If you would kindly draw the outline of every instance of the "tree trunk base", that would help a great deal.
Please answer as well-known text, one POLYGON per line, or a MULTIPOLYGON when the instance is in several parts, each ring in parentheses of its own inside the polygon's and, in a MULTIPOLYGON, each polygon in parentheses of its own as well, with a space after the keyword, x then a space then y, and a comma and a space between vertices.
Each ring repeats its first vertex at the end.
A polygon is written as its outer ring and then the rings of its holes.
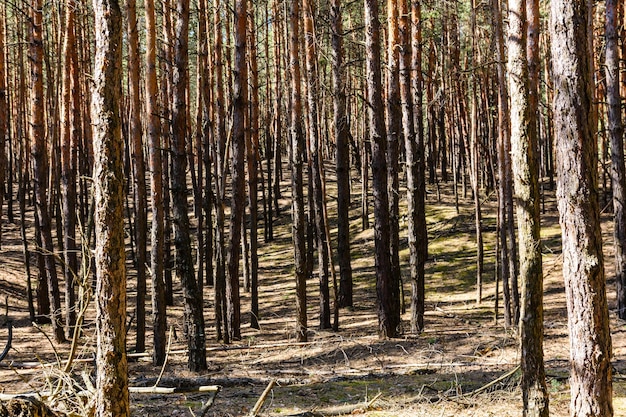
POLYGON ((52 411, 47 405, 38 399, 25 397, 20 397, 6 401, 0 401, 0 416, 11 417, 65 417, 65 414, 52 411))

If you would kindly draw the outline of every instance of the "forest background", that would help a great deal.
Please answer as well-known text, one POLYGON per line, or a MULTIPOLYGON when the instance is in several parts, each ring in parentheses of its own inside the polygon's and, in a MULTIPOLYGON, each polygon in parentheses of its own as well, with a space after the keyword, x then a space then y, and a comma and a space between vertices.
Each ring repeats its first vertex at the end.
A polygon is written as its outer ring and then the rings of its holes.
MULTIPOLYGON (((246 414, 251 405, 239 395, 243 385, 261 386, 277 374, 283 385, 333 381, 331 395, 308 384, 306 390, 321 406, 369 397, 368 385, 404 395, 384 406, 394 415, 418 405, 424 412, 479 413, 464 398, 497 388, 490 413, 526 409, 530 374, 545 398, 551 390, 554 415, 566 408, 567 332, 563 281, 588 283, 603 295, 607 276, 615 371, 615 409, 620 410, 621 330, 626 301, 623 247, 626 242, 626 222, 622 217, 624 167, 621 99, 626 93, 626 82, 619 77, 626 53, 623 5, 618 2, 570 2, 572 10, 559 10, 560 2, 519 2, 429 1, 350 2, 212 1, 129 1, 116 11, 117 2, 3 2, 0 11, 0 172, 5 274, 1 281, 20 362, 13 362, 22 388, 64 380, 74 391, 79 382, 64 377, 88 371, 108 288, 122 305, 108 317, 128 358, 149 358, 153 364, 131 363, 131 385, 160 382, 159 371, 171 367, 169 384, 216 381, 236 391, 215 413, 246 414), (578 213, 590 230, 600 272, 578 278, 559 268, 570 247, 561 250, 556 209, 559 151, 562 159, 587 162, 575 179, 590 184, 581 194, 593 203, 578 213), (548 23, 550 13, 589 17, 582 22, 572 19, 583 86, 571 94, 587 116, 581 148, 568 149, 556 84, 569 57, 556 46, 559 25, 548 23), (123 218, 123 241, 118 238, 115 259, 125 265, 107 288, 98 277, 104 253, 101 235, 123 218), (547 386, 543 368, 529 370, 518 346, 536 348, 544 333, 560 343, 545 349, 551 360, 547 386), (28 368, 37 355, 42 362, 60 352, 65 374, 34 375, 28 368), (527 266, 528 247, 543 250, 545 275, 527 266), (119 168, 122 180, 106 192, 97 192, 109 168, 119 168), (547 328, 518 326, 520 315, 543 324, 542 295, 546 295, 547 328), (514 206, 528 208, 530 246, 515 210, 514 206), (605 275, 599 230, 602 212, 604 223, 606 261, 605 275), (115 210, 98 210, 107 197, 118 198, 115 210), (519 184, 532 184, 528 207, 519 184), (99 105, 117 108, 111 113, 97 111, 99 105), (521 372, 507 373, 521 359, 521 372), (530 98, 520 113, 519 97, 530 98), (541 216, 543 245, 537 244, 541 216), (114 45, 108 57, 102 45, 114 45), (517 394, 521 374, 522 405, 517 394), (115 13, 95 13, 110 6, 115 13)), ((601 318, 586 327, 605 357, 589 377, 596 382, 612 379, 607 299, 584 301, 601 318)), ((135 412, 174 406, 168 399, 154 397, 155 405, 133 405, 135 412)), ((288 398, 272 412, 317 406, 288 398)), ((610 382, 598 402, 610 405, 610 382)), ((567 213, 560 212, 563 230, 567 231, 567 213)), ((13 383, 16 374, 2 372, 13 383)))

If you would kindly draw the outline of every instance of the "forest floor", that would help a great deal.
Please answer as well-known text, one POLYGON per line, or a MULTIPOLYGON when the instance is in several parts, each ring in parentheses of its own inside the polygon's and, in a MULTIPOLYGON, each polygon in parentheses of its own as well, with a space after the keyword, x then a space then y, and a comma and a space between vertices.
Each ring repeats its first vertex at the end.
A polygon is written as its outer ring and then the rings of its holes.
MULTIPOLYGON (((417 337, 408 333, 408 313, 403 316, 406 336, 384 342, 377 337, 372 229, 361 231, 359 183, 354 180, 351 217, 353 270, 355 286, 354 308, 340 310, 340 331, 318 331, 318 285, 315 275, 309 280, 309 343, 301 344, 294 342, 295 294, 288 192, 285 187, 282 214, 275 222, 275 240, 270 243, 260 242, 260 331, 249 328, 249 293, 242 292, 242 340, 227 346, 215 341, 212 287, 205 287, 206 326, 209 370, 198 375, 187 371, 182 334, 181 295, 177 288, 175 304, 168 312, 168 323, 178 337, 172 337, 169 357, 163 369, 152 366, 148 358, 132 357, 129 365, 131 386, 148 386, 215 385, 222 387, 205 416, 247 416, 270 380, 276 382, 262 409, 262 415, 335 415, 339 413, 373 416, 522 416, 522 404, 517 365, 519 361, 518 342, 515 329, 505 329, 501 306, 497 323, 494 319, 495 281, 495 195, 484 197, 485 264, 482 304, 476 304, 476 256, 473 209, 470 198, 461 198, 457 214, 450 186, 442 187, 440 198, 436 186, 429 186, 427 213, 429 237, 429 261, 427 265, 425 331, 417 337)), ((44 325, 40 331, 29 322, 26 300, 26 283, 18 224, 5 223, 0 258, 0 301, 7 300, 14 327, 13 348, 0 366, 0 392, 17 393, 47 390, 62 376, 54 364, 56 355, 65 360, 70 344, 54 345, 41 334, 51 330, 44 325)), ((569 404, 568 368, 569 348, 565 299, 561 270, 560 231, 553 192, 546 192, 542 226, 545 286, 545 359, 552 416, 567 416, 569 404)), ((614 392, 615 415, 626 415, 626 324, 616 318, 612 260, 612 225, 610 213, 604 213, 602 219, 615 371, 614 392)), ((190 394, 131 394, 131 407, 133 416, 196 416, 211 394, 190 394)), ((93 303, 86 320, 78 354, 79 361, 73 366, 74 390, 84 388, 80 373, 93 375, 94 325, 93 303)), ((135 293, 132 272, 129 276, 128 321, 133 317, 135 293)), ((332 173, 328 173, 330 217, 335 207, 332 173)), ((408 250, 403 239, 401 255, 405 279, 408 275, 408 250)), ((128 345, 132 352, 135 328, 130 324, 128 345)), ((7 332, 0 329, 0 348, 5 344, 7 332)), ((331 219, 333 242, 336 236, 335 220, 331 219)), ((405 296, 408 301, 410 286, 405 281, 405 296)), ((404 237, 407 224, 400 220, 404 237)))

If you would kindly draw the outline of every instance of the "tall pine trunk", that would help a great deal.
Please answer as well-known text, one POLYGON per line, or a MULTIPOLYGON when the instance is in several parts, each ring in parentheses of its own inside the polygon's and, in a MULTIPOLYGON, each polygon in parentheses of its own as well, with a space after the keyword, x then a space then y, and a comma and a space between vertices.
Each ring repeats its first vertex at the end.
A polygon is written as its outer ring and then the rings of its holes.
POLYGON ((386 159, 387 145, 384 117, 384 109, 382 97, 380 24, 379 19, 378 2, 373 0, 365 0, 366 60, 367 104, 368 128, 371 140, 372 152, 372 173, 373 179, 375 254, 377 297, 378 331, 381 338, 389 338, 397 336, 400 323, 399 284, 398 277, 393 274, 390 257, 390 228, 387 167, 386 159))
POLYGON ((233 94, 232 101, 233 105, 232 140, 231 148, 232 188, 230 234, 230 239, 228 248, 226 289, 227 323, 230 340, 239 340, 241 336, 240 323, 239 264, 241 249, 242 238, 241 234, 245 209, 245 171, 244 167, 246 134, 245 129, 247 90, 246 36, 247 16, 247 0, 235 0, 234 26, 235 26, 234 38, 235 50, 234 63, 233 94))
POLYGON ((292 212, 294 255, 296 286, 296 337, 299 342, 307 342, 307 310, 306 301, 307 297, 306 282, 308 275, 305 231, 306 227, 306 220, 304 212, 303 165, 305 146, 305 141, 302 123, 301 79, 299 61, 299 38, 300 0, 296 0, 291 3, 289 50, 289 55, 291 71, 291 119, 290 124, 291 162, 292 212))
POLYGON ((551 5, 551 16, 550 27, 553 77, 556 88, 553 100, 557 178, 557 197, 562 235, 563 266, 568 314, 571 370, 570 382, 571 392, 570 412, 572 416, 609 417, 613 415, 612 394, 611 341, 606 293, 599 206, 597 165, 598 161, 596 140, 594 136, 592 79, 593 69, 590 38, 592 34, 591 18, 592 2, 588 0, 552 0, 551 5))
POLYGON ((531 19, 535 14, 526 11, 536 11, 529 4, 534 0, 512 0, 509 4, 509 21, 508 56, 510 77, 509 81, 511 96, 511 134, 513 174, 517 207, 520 271, 522 295, 520 330, 522 383, 524 415, 539 417, 549 415, 548 398, 543 361, 543 279, 540 234, 540 210, 537 120, 537 84, 530 81, 537 78, 538 49, 527 55, 527 49, 537 48, 538 32, 537 20, 531 19))
POLYGON ((76 321, 75 304, 75 277, 78 272, 78 263, 76 239, 76 191, 77 151, 80 128, 80 117, 78 95, 79 82, 78 77, 78 58, 76 49, 75 28, 75 15, 72 5, 66 11, 66 30, 63 48, 65 59, 62 78, 61 145, 61 178, 63 221, 63 250, 64 266, 67 337, 71 338, 76 321))
POLYGON ((618 19, 617 0, 606 0, 606 24, 605 28, 606 38, 606 64, 605 68, 607 89, 608 131, 610 139, 611 157, 611 173, 614 215, 614 236, 616 281, 618 317, 626 320, 626 170, 624 160, 624 130, 622 122, 622 116, 620 86, 620 68, 618 44, 618 19))
POLYGON ((191 371, 201 371, 206 369, 205 335, 203 309, 203 298, 196 281, 191 245, 190 226, 188 215, 186 170, 187 166, 187 155, 186 151, 187 135, 187 108, 186 101, 188 53, 189 0, 178 0, 176 8, 175 42, 173 85, 174 97, 172 119, 172 161, 170 178, 172 202, 172 220, 174 228, 174 238, 176 250, 176 272, 181 282, 184 299, 184 326, 188 347, 188 366, 191 371))
POLYGON ((156 59, 156 25, 154 0, 146 0, 145 6, 146 24, 146 74, 145 78, 147 131, 150 175, 151 210, 152 214, 151 241, 151 263, 153 342, 153 364, 160 365, 165 362, 166 338, 166 310, 164 264, 164 243, 163 170, 161 154, 161 125, 158 98, 158 93, 156 59))
POLYGON ((254 2, 250 2, 248 15, 249 23, 248 31, 250 38, 248 46, 250 53, 249 57, 251 85, 250 98, 250 133, 246 142, 246 153, 248 176, 248 196, 250 216, 250 234, 249 238, 250 264, 251 315, 250 324, 252 328, 259 329, 258 276, 259 263, 258 254, 258 179, 259 144, 259 77, 257 57, 256 32, 256 26, 254 16, 254 2))
POLYGON ((30 21, 30 52, 29 56, 31 75, 30 125, 31 149, 33 163, 35 186, 35 204, 40 236, 44 270, 39 272, 44 275, 47 282, 48 298, 51 306, 52 324, 55 339, 58 343, 65 341, 64 331, 61 318, 61 304, 54 252, 54 247, 52 235, 52 225, 48 208, 48 176, 49 165, 46 141, 44 113, 43 60, 42 15, 42 1, 37 0, 33 5, 30 21))
POLYGON ((319 284, 320 294, 320 329, 326 329, 331 328, 331 319, 329 281, 329 256, 327 243, 328 239, 326 231, 326 220, 324 214, 324 194, 322 185, 323 167, 321 160, 321 153, 318 120, 318 87, 317 83, 315 34, 313 20, 314 15, 313 4, 308 0, 303 0, 304 16, 304 27, 308 108, 308 135, 310 171, 311 175, 313 207, 314 212, 315 234, 317 238, 319 284))
POLYGON ((120 116, 121 80, 121 66, 117 65, 122 60, 122 14, 117 1, 94 0, 96 36, 96 50, 92 112, 95 165, 94 177, 95 193, 95 225, 96 247, 95 253, 96 275, 96 330, 97 338, 96 417, 129 417, 128 369, 126 353, 126 281, 123 202, 124 196, 123 147, 120 116))
POLYGON ((349 150, 350 128, 347 109, 345 85, 346 71, 344 67, 344 60, 342 12, 342 5, 341 0, 332 0, 331 5, 332 45, 333 110, 333 120, 336 145, 337 206, 337 257, 340 270, 340 276, 338 302, 340 307, 349 307, 353 305, 353 286, 350 247, 350 220, 349 216, 350 200, 350 154, 349 150))
POLYGON ((134 179, 135 229, 136 257, 135 267, 137 271, 136 322, 136 342, 135 351, 140 352, 145 351, 145 327, 146 315, 145 311, 146 293, 147 231, 147 192, 145 182, 145 175, 146 169, 143 148, 141 118, 140 73, 139 38, 137 26, 136 5, 136 0, 126 0, 128 42, 128 61, 130 112, 130 132, 133 177, 134 179))

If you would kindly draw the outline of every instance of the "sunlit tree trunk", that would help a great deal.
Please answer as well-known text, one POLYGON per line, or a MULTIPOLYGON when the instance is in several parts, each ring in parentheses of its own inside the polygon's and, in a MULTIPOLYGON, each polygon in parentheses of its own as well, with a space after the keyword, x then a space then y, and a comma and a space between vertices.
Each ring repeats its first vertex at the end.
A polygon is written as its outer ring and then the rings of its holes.
POLYGON ((307 312, 306 301, 307 297, 306 280, 308 274, 306 258, 306 240, 305 236, 306 222, 304 211, 303 166, 305 143, 302 121, 301 79, 299 61, 299 38, 300 0, 291 2, 290 31, 289 48, 290 54, 291 80, 291 119, 290 123, 291 157, 292 212, 294 253, 296 288, 296 337, 299 342, 307 342, 307 312))
POLYGON ((606 293, 598 192, 597 149, 593 123, 592 54, 590 47, 592 2, 588 0, 552 0, 550 26, 553 80, 556 88, 553 100, 557 177, 557 197, 562 235, 563 267, 568 313, 568 324, 570 339, 571 374, 570 379, 571 394, 570 411, 572 416, 609 417, 613 415, 612 396, 611 341, 606 293))
POLYGON ((248 196, 250 215, 250 238, 249 242, 250 260, 251 317, 250 322, 251 328, 259 329, 258 278, 259 261, 258 256, 258 175, 259 147, 259 80, 256 39, 256 25, 254 17, 254 2, 250 2, 248 16, 249 21, 248 28, 250 39, 248 46, 250 53, 249 59, 250 65, 251 90, 250 95, 251 99, 250 106, 250 134, 246 144, 248 179, 248 196))
POLYGON ((519 324, 521 349, 522 389, 525 416, 549 416, 548 398, 543 361, 543 279, 540 234, 540 210, 537 119, 537 84, 531 82, 531 78, 536 79, 537 74, 538 49, 527 55, 527 48, 537 47, 538 33, 538 20, 533 19, 535 9, 529 4, 535 0, 510 0, 509 5, 509 31, 508 42, 509 82, 511 97, 511 134, 513 174, 517 212, 521 288, 522 292, 521 319, 519 324))
MULTIPOLYGON (((393 279, 398 281, 399 285, 402 285, 399 251, 400 251, 399 226, 399 143, 402 126, 402 118, 400 102, 399 63, 400 48, 398 47, 399 37, 398 21, 399 17, 397 0, 387 0, 387 67, 386 114, 387 136, 387 150, 386 154, 388 175, 388 189, 390 225, 389 233, 390 243, 391 265, 393 279)), ((398 291, 398 300, 401 295, 398 291)))
POLYGON ((65 37, 63 47, 63 53, 65 60, 62 71, 61 148, 61 179, 63 222, 63 238, 66 318, 67 332, 67 337, 71 338, 76 320, 75 305, 75 276, 78 272, 78 264, 76 238, 76 154, 79 127, 79 114, 75 114, 79 108, 79 102, 75 100, 77 98, 78 80, 77 55, 75 37, 75 15, 73 6, 69 6, 66 13, 65 30, 65 37))
POLYGON ((149 158, 152 223, 151 232, 151 262, 153 345, 153 364, 160 365, 165 361, 166 339, 166 310, 164 268, 164 234, 163 181, 161 151, 161 125, 158 98, 158 93, 156 59, 156 28, 154 0, 146 0, 145 4, 146 30, 146 71, 145 78, 147 133, 149 158))
POLYGON ((122 14, 117 1, 94 0, 93 5, 95 13, 96 47, 92 116, 95 164, 94 179, 95 190, 96 282, 96 329, 97 343, 96 362, 97 366, 96 387, 96 417, 129 417, 128 368, 126 354, 126 281, 123 202, 124 195, 123 148, 120 113, 121 93, 121 66, 117 64, 122 60, 122 14))
POLYGON ((399 0, 401 48, 400 65, 400 88, 402 108, 402 122, 405 145, 408 222, 408 237, 411 284, 411 333, 422 332, 424 325, 424 273, 425 256, 427 251, 427 239, 425 226, 424 199, 423 193, 425 184, 423 158, 423 135, 421 131, 423 123, 421 74, 421 1, 414 1, 409 15, 407 0, 399 0), (416 124, 418 130, 416 134, 416 124))

